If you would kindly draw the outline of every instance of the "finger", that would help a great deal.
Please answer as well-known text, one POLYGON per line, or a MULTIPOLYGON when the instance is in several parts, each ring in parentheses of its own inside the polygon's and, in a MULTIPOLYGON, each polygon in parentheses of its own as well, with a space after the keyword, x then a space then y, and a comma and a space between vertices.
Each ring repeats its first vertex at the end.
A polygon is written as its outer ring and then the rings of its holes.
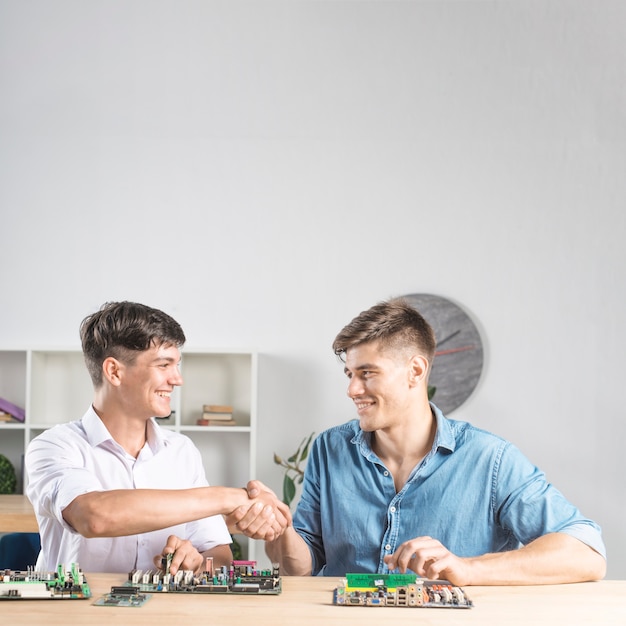
POLYGON ((407 569, 409 568, 409 564, 413 561, 415 561, 415 554, 407 554, 409 555, 402 554, 397 560, 396 567, 402 574, 406 573, 407 569))
POLYGON ((168 569, 168 563, 170 563, 175 553, 175 549, 170 545, 166 545, 163 549, 161 555, 155 558, 155 563, 159 559, 158 567, 166 573, 168 569))
MULTIPOLYGON (((243 516, 236 524, 237 528, 244 532, 249 530, 251 525, 253 526, 259 515, 263 509, 263 504, 260 502, 256 502, 248 507, 248 508, 243 516)), ((245 507, 240 507, 241 510, 245 507)))
POLYGON ((253 499, 259 496, 261 492, 262 488, 262 483, 257 480, 250 480, 247 484, 247 490, 249 498, 253 499))
POLYGON ((181 539, 174 535, 170 535, 167 540, 166 544, 162 552, 163 555, 174 554, 179 547, 181 543, 181 539))
POLYGON ((428 577, 424 566, 429 563, 433 560, 424 562, 415 554, 413 554, 407 563, 406 569, 414 572, 422 577, 428 577))
POLYGON ((389 570, 394 570, 396 566, 396 562, 394 556, 392 555, 387 555, 383 557, 384 564, 385 563, 386 564, 389 570))
POLYGON ((247 531, 254 534, 258 533, 262 528, 271 527, 275 520, 275 516, 273 508, 269 505, 265 506, 260 505, 258 508, 255 504, 255 511, 257 514, 255 518, 251 520, 247 528, 247 531))
POLYGON ((430 578, 428 570, 437 560, 437 556, 431 551, 422 550, 416 553, 407 563, 408 567, 422 577, 430 578))
POLYGON ((232 511, 228 516, 227 514, 226 519, 230 521, 234 524, 242 520, 249 509, 249 506, 241 506, 232 511))
POLYGON ((284 530, 281 524, 277 522, 274 510, 271 506, 267 505, 259 510, 257 515, 252 519, 246 515, 246 526, 240 523, 239 527, 246 536, 255 539, 261 539, 267 541, 272 541, 278 537, 284 530))
POLYGON ((283 534, 287 526, 277 518, 275 514, 268 517, 266 524, 257 531, 264 534, 263 539, 266 541, 273 541, 283 534))
POLYGON ((384 558, 385 561, 390 570, 398 569, 401 573, 405 573, 409 562, 415 553, 411 541, 400 545, 394 553, 384 558))
POLYGON ((196 572, 194 571, 198 570, 203 563, 203 559, 201 555, 194 548, 191 552, 186 554, 184 558, 179 567, 179 569, 191 571, 196 572))
POLYGON ((253 482, 255 487, 259 490, 259 494, 262 493, 267 493, 274 497, 275 498, 277 497, 275 493, 275 492, 262 482, 261 481, 257 479, 257 480, 250 481, 253 482))
POLYGON ((444 560, 431 559, 431 560, 424 562, 424 576, 430 579, 439 579, 441 572, 445 569, 444 560))
POLYGON ((276 506, 276 518, 280 525, 282 530, 292 523, 292 515, 289 506, 284 503, 279 501, 276 506))
POLYGON ((396 569, 398 569, 401 573, 405 573, 409 568, 416 572, 422 562, 420 556, 425 548, 430 542, 429 540, 424 540, 420 538, 403 543, 398 548, 391 556, 391 561, 396 569))
POLYGON ((226 523, 231 533, 234 532, 239 532, 241 524, 245 528, 250 521, 246 521, 246 515, 250 508, 249 506, 241 506, 236 509, 230 514, 225 516, 226 523))
POLYGON ((171 554, 170 552, 171 556, 166 561, 169 565, 168 570, 170 574, 175 575, 178 571, 180 569, 181 565, 185 558, 185 550, 182 548, 180 548, 171 554))
POLYGON ((264 524, 266 525, 256 528, 254 532, 250 531, 246 532, 246 535, 251 538, 266 541, 273 541, 277 537, 276 533, 270 525, 264 524))
POLYGON ((437 578, 449 580, 452 584, 468 584, 464 561, 452 553, 448 552, 446 554, 426 564, 426 573, 429 578, 437 578))

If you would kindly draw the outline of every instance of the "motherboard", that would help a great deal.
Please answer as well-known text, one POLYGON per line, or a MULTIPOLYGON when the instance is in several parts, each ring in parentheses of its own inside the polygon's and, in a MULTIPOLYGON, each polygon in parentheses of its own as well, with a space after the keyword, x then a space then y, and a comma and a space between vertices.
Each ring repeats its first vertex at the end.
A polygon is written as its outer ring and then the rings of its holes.
POLYGON ((256 561, 246 561, 240 560, 232 561, 229 567, 224 566, 214 568, 212 558, 207 558, 203 572, 199 576, 192 571, 180 570, 174 575, 169 574, 171 555, 163 560, 162 569, 154 571, 147 571, 135 570, 130 572, 127 580, 124 585, 134 588, 141 593, 154 593, 165 592, 169 593, 242 594, 257 594, 276 595, 281 593, 282 587, 278 564, 269 569, 256 569, 256 561))
POLYGON ((474 605, 463 589, 444 580, 433 580, 423 579, 414 574, 377 574, 349 573, 333 591, 333 605, 360 606, 428 608, 470 608, 474 605))
POLYGON ((0 600, 33 600, 37 599, 68 600, 87 599, 91 597, 91 591, 86 579, 76 562, 67 570, 64 565, 59 565, 55 572, 40 572, 30 568, 25 571, 4 570, 0 571, 0 600))

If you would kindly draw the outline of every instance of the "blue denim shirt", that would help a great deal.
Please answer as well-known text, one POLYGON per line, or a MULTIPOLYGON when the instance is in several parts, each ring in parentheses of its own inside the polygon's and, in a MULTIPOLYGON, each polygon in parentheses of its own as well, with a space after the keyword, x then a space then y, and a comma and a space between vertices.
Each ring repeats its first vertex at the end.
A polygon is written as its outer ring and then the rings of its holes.
POLYGON ((402 542, 421 536, 432 536, 458 556, 465 557, 516 549, 547 533, 563 532, 574 536, 605 556, 605 550, 598 524, 586 518, 509 442, 468 423, 447 419, 436 406, 431 405, 437 421, 437 430, 432 450, 414 469, 400 492, 396 493, 392 475, 370 447, 371 433, 362 432, 357 419, 329 429, 318 436, 312 445, 307 463, 302 494, 293 521, 295 529, 310 547, 313 575, 342 576, 349 572, 389 572, 382 558, 394 552, 402 542))

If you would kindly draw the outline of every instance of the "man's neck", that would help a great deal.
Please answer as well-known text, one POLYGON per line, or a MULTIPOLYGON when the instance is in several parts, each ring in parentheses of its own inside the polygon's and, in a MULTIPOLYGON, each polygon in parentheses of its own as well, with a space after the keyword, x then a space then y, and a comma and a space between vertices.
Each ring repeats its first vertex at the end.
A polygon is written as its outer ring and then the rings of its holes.
POLYGON ((436 419, 428 403, 422 405, 411 415, 402 420, 394 427, 375 431, 372 435, 372 449, 392 474, 397 492, 402 488, 414 468, 428 453, 432 448, 436 432, 436 419))
POLYGON ((127 453, 136 458, 145 444, 147 437, 147 421, 127 416, 113 407, 99 407, 94 403, 93 408, 113 438, 127 453))

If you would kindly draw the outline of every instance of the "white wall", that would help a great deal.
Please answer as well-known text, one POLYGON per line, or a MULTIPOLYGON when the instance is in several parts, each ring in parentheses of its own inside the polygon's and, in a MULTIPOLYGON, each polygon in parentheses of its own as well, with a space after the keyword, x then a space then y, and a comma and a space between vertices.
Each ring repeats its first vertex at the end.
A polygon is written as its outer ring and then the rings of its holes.
POLYGON ((454 415, 511 438, 585 513, 602 524, 609 552, 609 578, 626 578, 624 421, 625 280, 626 118, 626 3, 619 0, 379 2, 261 2, 169 0, 0 0, 0 230, 1 346, 78 346, 78 322, 106 300, 132 299, 165 309, 184 325, 190 346, 258 349, 261 353, 259 477, 279 489, 282 473, 272 462, 272 452, 291 453, 303 435, 353 417, 341 370, 329 347, 337 331, 358 312, 389 296, 423 292, 440 294, 462 303, 477 320, 486 342, 486 367, 478 390, 454 415))

